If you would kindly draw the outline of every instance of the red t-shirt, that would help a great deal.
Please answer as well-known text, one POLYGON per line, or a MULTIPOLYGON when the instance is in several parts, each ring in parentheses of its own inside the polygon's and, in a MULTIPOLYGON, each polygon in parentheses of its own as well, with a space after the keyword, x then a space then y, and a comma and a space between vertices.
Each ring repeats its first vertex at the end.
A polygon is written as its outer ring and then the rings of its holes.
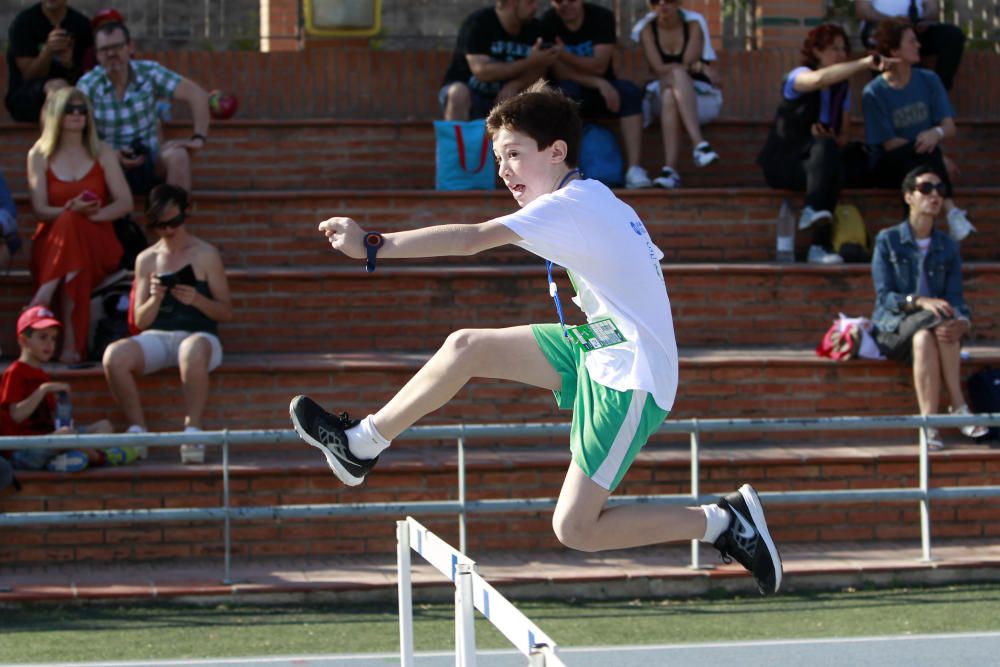
POLYGON ((54 393, 48 394, 31 415, 20 423, 14 421, 10 415, 11 406, 22 401, 33 393, 42 384, 51 380, 50 376, 41 368, 36 368, 17 360, 12 363, 3 374, 0 384, 0 433, 11 436, 18 435, 43 435, 52 433, 54 429, 55 397, 54 393))

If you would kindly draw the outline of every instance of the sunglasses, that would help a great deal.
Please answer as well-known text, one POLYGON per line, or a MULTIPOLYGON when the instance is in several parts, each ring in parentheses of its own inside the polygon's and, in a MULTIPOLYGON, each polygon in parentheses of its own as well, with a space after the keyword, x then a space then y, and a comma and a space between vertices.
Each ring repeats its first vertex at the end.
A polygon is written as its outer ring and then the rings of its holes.
POLYGON ((172 218, 148 224, 149 229, 174 229, 184 224, 186 217, 186 213, 183 212, 172 218))
POLYGON ((924 195, 928 195, 936 190, 940 196, 944 196, 946 192, 946 188, 945 184, 940 182, 934 183, 925 181, 915 185, 914 190, 919 192, 924 195))
POLYGON ((654 7, 661 5, 674 4, 679 2, 679 0, 649 0, 649 6, 654 7))
POLYGON ((553 4, 558 6, 567 3, 571 4, 577 0, 551 0, 553 4))
POLYGON ((67 103, 64 108, 67 115, 76 114, 87 115, 88 111, 87 105, 82 103, 67 103))

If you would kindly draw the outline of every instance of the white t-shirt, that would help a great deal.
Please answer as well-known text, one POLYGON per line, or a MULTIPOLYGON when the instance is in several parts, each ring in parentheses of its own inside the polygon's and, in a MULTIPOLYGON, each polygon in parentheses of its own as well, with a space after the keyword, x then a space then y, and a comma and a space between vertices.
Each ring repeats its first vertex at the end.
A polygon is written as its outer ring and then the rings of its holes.
POLYGON ((522 237, 518 246, 566 268, 577 291, 574 301, 585 313, 589 322, 611 317, 627 341, 611 347, 587 352, 586 365, 591 378, 599 384, 621 391, 637 389, 649 392, 661 409, 670 410, 675 399, 678 381, 678 359, 670 305, 660 264, 663 254, 652 241, 635 211, 619 199, 601 182, 589 179, 574 181, 554 193, 543 195, 520 210, 497 220, 522 237))
MULTIPOLYGON (((909 12, 910 0, 872 0, 872 7, 880 13, 888 16, 899 17, 907 17, 909 12)), ((917 0, 918 16, 924 17, 924 4, 922 0, 917 0)))

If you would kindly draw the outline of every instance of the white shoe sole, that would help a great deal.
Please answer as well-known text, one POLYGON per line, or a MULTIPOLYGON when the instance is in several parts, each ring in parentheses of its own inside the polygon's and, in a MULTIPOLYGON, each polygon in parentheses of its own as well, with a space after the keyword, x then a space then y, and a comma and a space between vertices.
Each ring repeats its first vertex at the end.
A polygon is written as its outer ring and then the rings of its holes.
POLYGON ((295 402, 300 397, 295 397, 289 405, 289 413, 294 429, 301 439, 308 444, 320 450, 326 459, 329 467, 336 477, 347 486, 357 486, 364 482, 364 477, 358 478, 347 471, 329 449, 317 441, 310 435, 305 430, 299 422, 295 414, 294 409, 295 402))
POLYGON ((783 571, 781 560, 776 547, 768 531, 763 509, 756 491, 749 484, 745 484, 739 488, 739 492, 745 501, 758 532, 768 549, 775 571, 775 590, 767 594, 777 593, 780 589, 783 571))

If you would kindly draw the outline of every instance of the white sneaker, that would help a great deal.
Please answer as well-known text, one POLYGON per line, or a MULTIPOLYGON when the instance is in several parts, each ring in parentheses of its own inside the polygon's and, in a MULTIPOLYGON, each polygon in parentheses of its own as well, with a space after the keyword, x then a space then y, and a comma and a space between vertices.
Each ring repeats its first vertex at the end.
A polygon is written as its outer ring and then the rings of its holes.
POLYGON ((824 219, 832 219, 832 213, 828 210, 815 210, 808 206, 804 206, 798 222, 798 229, 803 230, 807 229, 817 222, 824 219))
POLYGON ((628 168, 625 177, 625 184, 626 188, 649 188, 653 186, 652 182, 644 168, 638 165, 634 165, 628 168))
MULTIPOLYGON (((146 433, 148 429, 136 424, 134 424, 129 426, 125 432, 131 434, 146 433)), ((148 446, 140 446, 135 448, 138 451, 138 460, 144 460, 148 458, 148 446)))
POLYGON ((698 167, 705 167, 715 162, 719 161, 720 157, 710 146, 707 141, 703 141, 695 147, 693 154, 693 160, 698 167))
POLYGON ((653 184, 657 187, 668 189, 674 189, 679 186, 681 180, 679 175, 672 167, 666 166, 662 168, 659 176, 653 180, 653 184))
POLYGON ((977 231, 968 219, 965 211, 956 207, 950 210, 947 215, 947 220, 949 227, 949 233, 953 239, 960 242, 966 238, 969 234, 977 231))
MULTIPOLYGON (((989 432, 989 428, 983 425, 968 425, 960 428, 960 431, 964 436, 975 439, 986 436, 989 432)), ((967 405, 963 405, 955 409, 949 408, 949 414, 968 415, 972 414, 967 405)))
POLYGON ((844 260, 839 254, 833 253, 828 253, 823 247, 816 245, 812 245, 809 249, 807 259, 808 263, 828 265, 842 264, 844 260))
MULTIPOLYGON (((205 445, 200 443, 182 444, 180 450, 180 458, 182 464, 200 464, 205 462, 205 445)), ((189 426, 184 429, 184 433, 196 433, 202 430, 198 428, 189 426)))

